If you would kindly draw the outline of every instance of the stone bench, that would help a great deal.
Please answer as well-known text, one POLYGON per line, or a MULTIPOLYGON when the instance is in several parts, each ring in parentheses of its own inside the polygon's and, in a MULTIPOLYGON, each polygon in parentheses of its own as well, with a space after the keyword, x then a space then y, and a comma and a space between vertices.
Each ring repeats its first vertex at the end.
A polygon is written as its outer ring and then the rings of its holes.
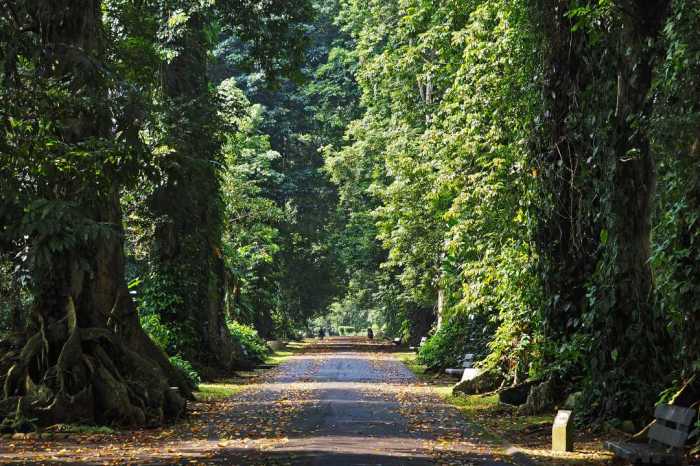
POLYGON ((425 337, 421 337, 420 342, 418 347, 412 346, 409 347, 409 350, 416 351, 416 352, 419 351, 422 346, 424 346, 427 341, 427 337, 423 336, 425 337))
POLYGON ((472 369, 474 361, 473 360, 475 355, 472 353, 466 353, 461 361, 462 368, 449 368, 445 369, 445 373, 449 375, 460 377, 462 376, 466 369, 472 369))
POLYGON ((654 416, 656 420, 649 430, 648 435, 649 440, 648 444, 644 444, 617 442, 605 442, 605 448, 613 452, 616 456, 624 459, 634 464, 657 464, 680 465, 683 460, 684 447, 697 415, 695 410, 673 405, 662 404, 656 407, 654 416))

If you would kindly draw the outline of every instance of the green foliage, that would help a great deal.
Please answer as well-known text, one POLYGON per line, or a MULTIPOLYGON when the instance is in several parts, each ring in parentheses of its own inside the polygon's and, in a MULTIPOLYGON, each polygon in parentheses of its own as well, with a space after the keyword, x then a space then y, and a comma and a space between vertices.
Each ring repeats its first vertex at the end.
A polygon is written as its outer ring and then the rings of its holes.
POLYGON ((143 329, 156 344, 163 350, 167 352, 169 351, 173 351, 176 345, 173 342, 173 334, 169 328, 162 323, 159 314, 145 314, 140 317, 140 322, 143 329))
POLYGON ((225 35, 215 50, 217 61, 213 69, 222 94, 237 95, 223 99, 246 102, 233 120, 236 131, 225 135, 224 152, 229 168, 224 175, 224 199, 228 206, 224 253, 235 280, 232 295, 236 297, 232 314, 237 320, 256 326, 265 337, 294 335, 311 318, 323 313, 338 289, 337 254, 335 243, 335 189, 322 171, 323 160, 319 151, 323 147, 340 142, 346 122, 356 115, 357 90, 353 74, 355 63, 352 52, 345 46, 349 41, 332 22, 339 6, 334 2, 314 2, 317 18, 305 27, 309 45, 304 54, 305 65, 299 71, 304 80, 278 79, 272 88, 257 70, 252 73, 247 64, 248 46, 237 36, 225 35))
POLYGON ((427 334, 439 312, 443 324, 420 353, 422 361, 436 368, 454 365, 470 338, 481 335, 482 364, 511 380, 550 378, 573 390, 588 389, 591 411, 613 411, 639 407, 660 387, 662 361, 673 346, 679 367, 689 377, 697 360, 697 327, 696 292, 694 232, 698 216, 697 150, 697 85, 686 80, 697 74, 697 14, 686 1, 672 3, 673 15, 660 8, 649 14, 643 33, 657 20, 663 22, 663 38, 649 37, 646 43, 659 42, 651 49, 626 33, 640 18, 607 2, 586 2, 568 8, 563 2, 444 1, 360 2, 343 1, 338 22, 353 37, 363 114, 347 126, 344 145, 324 148, 325 169, 338 188, 342 227, 336 241, 346 278, 345 294, 328 310, 335 316, 361 316, 397 335, 419 337, 427 334), (641 187, 653 185, 652 176, 632 187, 628 180, 646 174, 642 156, 657 160, 663 182, 655 201, 658 213, 654 235, 633 236, 645 225, 631 221, 629 206, 641 207, 638 215, 652 221, 641 187), (641 70, 629 60, 648 63, 662 47, 669 47, 664 61, 659 57, 647 95, 627 95, 630 114, 621 122, 619 87, 641 70), (637 259, 652 250, 655 282, 651 282, 647 262, 637 259), (645 358, 654 361, 647 371, 635 346, 643 340, 645 358), (626 404, 611 400, 623 392, 636 401, 626 404), (475 316, 480 325, 470 329, 465 316, 475 316), (637 54, 612 61, 622 49, 637 54), (640 163, 639 171, 631 172, 626 162, 640 163), (647 140, 654 152, 643 156, 647 140), (653 284, 660 293, 650 302, 653 284), (662 336, 671 328, 673 340, 662 336), (642 244, 653 238, 654 248, 642 244))
MULTIPOLYGON (((356 0, 281 2, 134 2, 111 0, 102 2, 100 34, 83 49, 64 54, 53 44, 65 31, 58 27, 36 35, 35 19, 72 24, 61 12, 19 0, 0 12, 0 109, 0 336, 52 319, 67 291, 82 295, 95 284, 106 256, 117 265, 110 279, 122 294, 121 250, 127 250, 127 275, 144 331, 196 385, 195 367, 216 365, 240 347, 249 359, 262 362, 268 351, 262 338, 297 336, 301 329, 334 328, 345 334, 367 328, 412 341, 433 334, 418 356, 422 363, 434 369, 454 366, 467 351, 508 382, 551 378, 563 392, 584 390, 590 415, 641 414, 662 388, 688 379, 700 369, 700 85, 700 12, 692 0, 656 0, 642 8, 640 2, 527 0, 356 0)), ((105 317, 80 314, 80 321, 101 322, 105 317)))
POLYGON ((276 263, 276 257, 282 246, 278 224, 286 220, 289 214, 274 199, 270 187, 284 182, 284 175, 276 170, 273 165, 282 155, 271 149, 269 139, 261 130, 264 120, 263 108, 259 105, 251 104, 230 78, 219 85, 219 93, 229 110, 224 117, 236 131, 226 134, 222 150, 226 167, 222 174, 222 183, 225 225, 223 239, 223 250, 226 266, 234 278, 233 293, 235 298, 228 303, 228 314, 243 322, 259 326, 268 333, 273 329, 265 328, 265 315, 280 305, 271 275, 276 263))
POLYGON ((195 388, 195 389, 199 386, 201 382, 201 378, 199 374, 193 367, 191 363, 178 355, 170 356, 169 360, 172 365, 183 373, 195 388))
MULTIPOLYGON (((440 289, 445 297, 444 318, 449 323, 451 315, 476 315, 483 322, 492 322, 492 333, 500 320, 503 326, 494 343, 499 355, 492 359, 508 372, 508 347, 516 345, 523 332, 532 334, 534 319, 528 315, 529 305, 538 299, 538 286, 533 274, 528 206, 533 184, 527 169, 526 139, 531 128, 527 115, 533 115, 534 90, 528 85, 533 69, 526 52, 531 39, 523 18, 522 5, 486 1, 428 5, 420 2, 405 2, 398 6, 380 2, 370 6, 348 1, 341 17, 356 39, 358 56, 364 57, 357 74, 367 110, 363 118, 349 125, 346 136, 353 143, 338 150, 326 149, 326 169, 339 187, 341 206, 348 211, 343 244, 348 249, 342 258, 351 277, 345 300, 360 308, 371 310, 372 319, 395 334, 409 330, 416 339, 427 332, 425 325, 414 325, 418 319, 431 323, 429 315, 440 289), (395 22, 392 31, 384 26, 395 22)), ((443 349, 435 349, 429 357, 431 364, 442 367, 450 365, 459 354, 449 354, 450 341, 459 335, 447 323, 436 340, 443 349)))
POLYGON ((231 338, 237 343, 239 347, 243 348, 247 356, 251 360, 261 362, 265 359, 269 351, 264 341, 260 337, 255 329, 249 326, 231 320, 227 325, 231 334, 231 338))
POLYGON ((465 354, 472 353, 475 361, 481 361, 488 353, 488 344, 493 339, 494 326, 482 317, 473 314, 457 313, 445 322, 437 331, 421 348, 418 354, 418 362, 434 370, 438 369, 462 367, 461 363, 465 354))

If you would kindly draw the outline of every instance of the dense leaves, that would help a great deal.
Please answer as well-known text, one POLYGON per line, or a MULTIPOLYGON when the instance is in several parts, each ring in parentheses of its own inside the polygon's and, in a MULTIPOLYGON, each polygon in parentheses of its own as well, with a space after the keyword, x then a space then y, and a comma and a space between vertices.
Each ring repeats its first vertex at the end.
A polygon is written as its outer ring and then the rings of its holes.
POLYGON ((369 310, 370 321, 387 333, 412 339, 432 335, 419 356, 433 368, 453 367, 465 351, 480 353, 482 369, 500 374, 507 384, 529 379, 546 381, 561 393, 544 404, 562 403, 567 392, 585 392, 583 411, 598 418, 646 417, 662 390, 697 372, 696 337, 694 237, 697 133, 695 32, 698 18, 692 2, 657 2, 652 8, 641 2, 496 1, 364 2, 343 1, 339 21, 355 40, 363 115, 347 126, 346 145, 326 149, 326 168, 338 188, 345 226, 338 243, 348 278, 346 294, 332 309, 369 310))
POLYGON ((527 410, 552 408, 576 391, 582 413, 601 420, 643 419, 659 396, 695 376, 700 366, 700 336, 698 220, 700 213, 699 13, 695 1, 444 0, 230 1, 121 1, 42 2, 6 1, 0 14, 0 200, 0 380, 4 385, 0 416, 15 424, 19 406, 89 400, 88 420, 125 423, 158 423, 182 408, 166 387, 178 385, 185 396, 198 380, 261 361, 266 350, 262 338, 293 338, 322 327, 349 333, 372 327, 376 333, 412 342, 430 336, 418 357, 435 371, 456 365, 465 352, 478 354, 479 367, 506 385, 528 380, 542 383, 549 397, 531 397, 527 410), (129 377, 137 369, 151 374, 150 380, 129 377))

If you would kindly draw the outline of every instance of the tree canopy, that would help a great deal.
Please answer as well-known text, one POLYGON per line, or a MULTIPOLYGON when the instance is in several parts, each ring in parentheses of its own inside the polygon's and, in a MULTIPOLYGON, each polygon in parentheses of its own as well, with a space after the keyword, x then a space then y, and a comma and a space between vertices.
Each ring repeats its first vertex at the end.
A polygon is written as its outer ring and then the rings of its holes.
MULTIPOLYGON (((0 9, 0 343, 0 428, 12 430, 30 418, 42 423, 81 421, 153 426, 180 414, 197 381, 255 365, 264 356, 264 339, 300 338, 319 329, 367 331, 413 344, 427 336, 418 358, 434 371, 453 366, 466 351, 475 354, 493 389, 533 381, 525 411, 552 409, 574 392, 587 419, 599 420, 643 419, 653 404, 696 378, 700 365, 700 232, 700 83, 700 11, 694 1, 445 0, 223 1, 9 0, 0 9)), ((697 383, 690 402, 700 401, 697 383)))

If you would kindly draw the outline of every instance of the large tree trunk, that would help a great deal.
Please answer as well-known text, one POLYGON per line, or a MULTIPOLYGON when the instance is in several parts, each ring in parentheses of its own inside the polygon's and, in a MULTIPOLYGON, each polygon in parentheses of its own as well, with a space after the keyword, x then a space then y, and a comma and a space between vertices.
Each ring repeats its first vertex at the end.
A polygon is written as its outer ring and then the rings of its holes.
POLYGON ((221 248, 222 214, 219 173, 220 147, 214 124, 217 120, 215 99, 211 95, 207 73, 207 42, 204 29, 205 21, 201 13, 192 13, 182 34, 170 45, 179 53, 165 68, 164 91, 167 102, 168 145, 175 151, 170 156, 173 163, 166 167, 167 180, 154 194, 150 204, 154 212, 160 219, 156 229, 157 276, 172 284, 171 292, 181 299, 170 308, 162 310, 163 320, 175 325, 179 348, 185 357, 198 367, 229 370, 244 362, 240 348, 233 344, 225 320, 226 272, 221 248))
MULTIPOLYGON (((35 300, 25 346, 14 357, 14 364, 4 376, 4 396, 0 404, 0 417, 5 428, 19 428, 23 418, 37 419, 37 423, 80 422, 115 423, 131 425, 157 424, 184 411, 184 398, 192 396, 185 378, 171 366, 165 354, 156 347, 142 330, 125 282, 119 187, 103 183, 86 186, 72 179, 59 177, 50 180, 44 192, 49 201, 75 203, 85 220, 102 226, 102 233, 91 239, 87 239, 76 248, 55 253, 50 261, 32 271, 35 284, 35 300), (172 390, 171 386, 179 387, 180 392, 172 390)), ((27 8, 28 16, 34 20, 40 35, 38 47, 40 52, 36 69, 37 79, 56 79, 70 84, 68 90, 72 95, 81 95, 88 100, 76 101, 75 108, 66 109, 55 126, 56 138, 66 144, 73 145, 111 138, 111 120, 105 104, 107 97, 102 68, 102 19, 101 2, 97 0, 34 2, 27 8)), ((29 239, 33 248, 42 247, 43 235, 29 239)))
POLYGON ((609 239, 606 261, 608 291, 599 296, 609 307, 609 313, 596 323, 600 337, 600 350, 593 361, 593 380, 602 392, 604 401, 601 411, 606 414, 630 416, 647 413, 668 373, 666 351, 669 339, 653 301, 652 274, 649 261, 651 249, 652 204, 656 185, 655 163, 650 144, 648 119, 651 113, 651 92, 654 67, 659 56, 659 35, 669 9, 669 0, 642 1, 631 0, 620 3, 621 21, 617 86, 617 101, 611 150, 612 183, 609 198, 610 219, 608 223, 609 239), (621 399, 620 393, 636 393, 637 399, 621 399))
POLYGON ((436 317, 434 308, 428 307, 414 307, 407 311, 407 318, 409 322, 409 334, 408 343, 417 347, 422 337, 427 337, 432 327, 436 320, 436 317))
POLYGON ((541 0, 536 3, 534 17, 543 33, 542 49, 544 66, 542 96, 543 105, 542 126, 536 149, 535 165, 540 188, 540 207, 536 240, 544 292, 547 300, 543 310, 543 332, 555 352, 544 354, 550 364, 560 355, 559 348, 582 329, 582 315, 587 305, 587 288, 595 269, 599 234, 599 222, 594 219, 597 208, 594 181, 599 175, 590 142, 580 135, 585 133, 586 105, 594 106, 581 96, 591 84, 595 58, 591 54, 584 29, 574 30, 574 21, 568 16, 571 6, 570 0, 541 0))

